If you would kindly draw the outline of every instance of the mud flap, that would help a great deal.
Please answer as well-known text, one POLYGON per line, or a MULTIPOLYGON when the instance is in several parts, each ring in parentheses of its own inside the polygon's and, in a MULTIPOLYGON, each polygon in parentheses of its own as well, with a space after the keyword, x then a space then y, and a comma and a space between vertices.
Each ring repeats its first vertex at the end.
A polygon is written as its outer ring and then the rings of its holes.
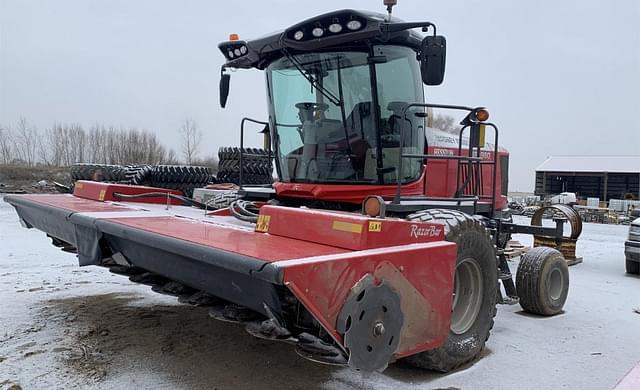
POLYGON ((79 225, 75 225, 75 234, 77 254, 79 263, 80 266, 93 265, 100 265, 103 255, 100 246, 100 241, 102 234, 97 229, 79 225))

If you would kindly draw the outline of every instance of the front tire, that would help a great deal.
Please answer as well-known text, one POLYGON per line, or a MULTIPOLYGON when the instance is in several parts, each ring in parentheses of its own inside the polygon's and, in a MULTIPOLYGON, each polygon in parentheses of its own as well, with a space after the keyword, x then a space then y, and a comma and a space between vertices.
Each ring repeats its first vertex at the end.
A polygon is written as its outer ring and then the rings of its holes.
POLYGON ((405 359, 412 366, 443 372, 449 372, 477 358, 483 349, 492 328, 496 310, 498 281, 497 260, 494 247, 489 234, 481 222, 459 211, 434 209, 419 212, 409 216, 408 220, 443 224, 445 228, 445 239, 450 242, 456 242, 458 251, 455 276, 451 322, 449 337, 441 347, 410 356, 405 359))

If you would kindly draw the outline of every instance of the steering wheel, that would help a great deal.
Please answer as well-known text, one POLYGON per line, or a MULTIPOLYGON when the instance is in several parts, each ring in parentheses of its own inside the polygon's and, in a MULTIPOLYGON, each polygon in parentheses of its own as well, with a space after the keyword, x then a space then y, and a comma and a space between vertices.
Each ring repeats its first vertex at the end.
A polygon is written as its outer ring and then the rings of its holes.
POLYGON ((299 111, 299 115, 301 122, 309 121, 313 121, 319 119, 319 115, 328 109, 329 105, 324 103, 306 102, 300 102, 295 104, 295 106, 299 111))

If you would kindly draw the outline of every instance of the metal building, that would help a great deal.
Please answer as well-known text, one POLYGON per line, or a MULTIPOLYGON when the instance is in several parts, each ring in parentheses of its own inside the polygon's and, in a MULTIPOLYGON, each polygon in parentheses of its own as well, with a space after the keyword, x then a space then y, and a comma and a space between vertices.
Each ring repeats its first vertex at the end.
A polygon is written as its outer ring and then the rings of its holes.
POLYGON ((558 194, 562 192, 575 192, 579 198, 596 197, 607 201, 611 199, 640 199, 640 155, 638 156, 550 156, 536 170, 535 194, 542 196, 558 194))

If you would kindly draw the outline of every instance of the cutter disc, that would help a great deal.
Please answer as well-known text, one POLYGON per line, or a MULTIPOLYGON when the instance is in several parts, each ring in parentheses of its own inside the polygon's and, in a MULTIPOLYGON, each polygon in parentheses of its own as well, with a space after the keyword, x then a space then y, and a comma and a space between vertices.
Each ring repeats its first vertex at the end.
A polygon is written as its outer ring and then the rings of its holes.
POLYGON ((349 366, 362 371, 383 371, 387 366, 398 348, 403 321, 399 295, 388 285, 383 282, 375 287, 372 277, 365 277, 353 288, 342 309, 338 318, 337 330, 344 334, 344 344, 349 352, 349 366))

